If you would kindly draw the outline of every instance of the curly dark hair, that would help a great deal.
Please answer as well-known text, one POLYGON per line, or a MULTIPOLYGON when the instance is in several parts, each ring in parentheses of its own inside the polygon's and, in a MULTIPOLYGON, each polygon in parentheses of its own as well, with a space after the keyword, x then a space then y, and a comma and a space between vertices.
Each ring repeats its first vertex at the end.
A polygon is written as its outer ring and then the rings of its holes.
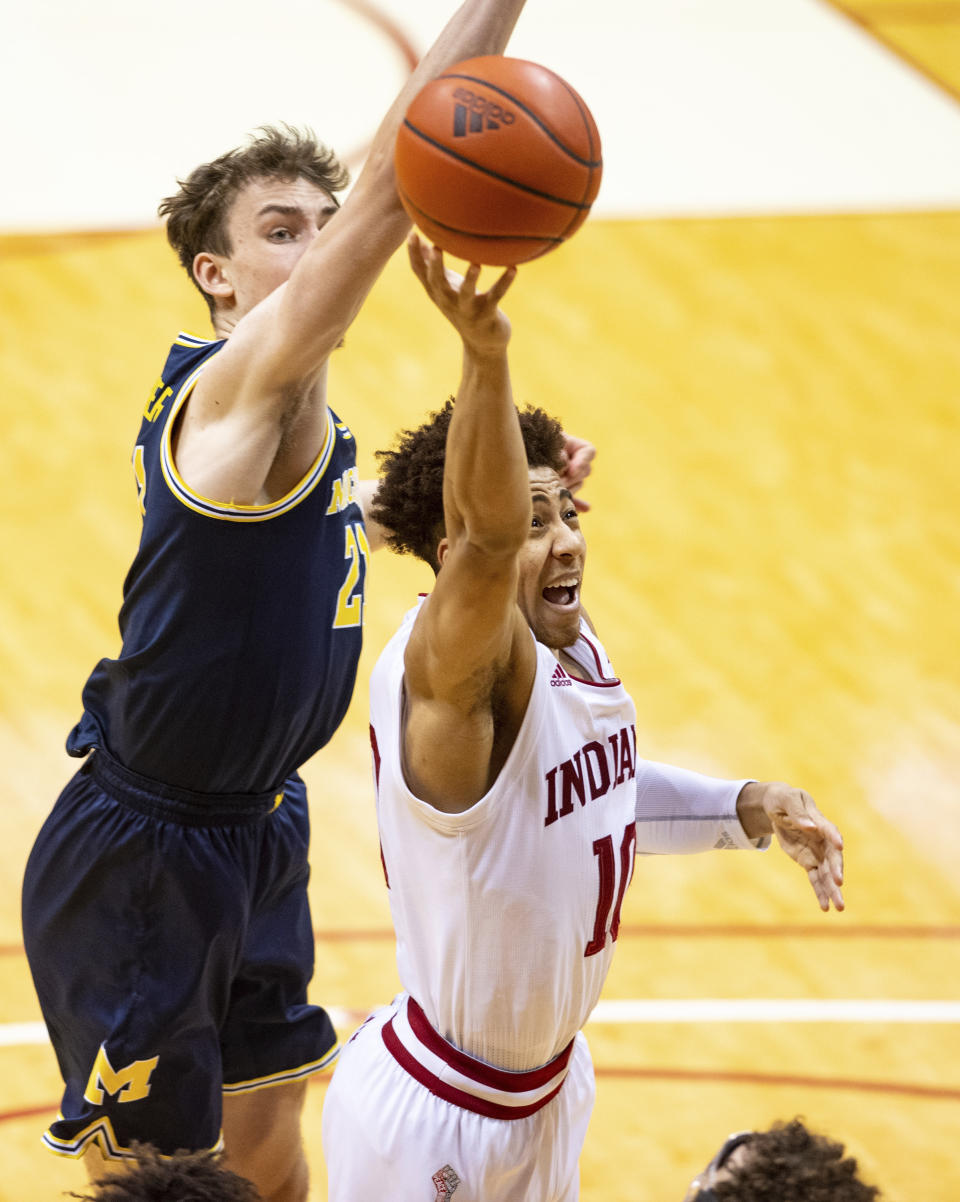
POLYGON ((214 299, 201 288, 193 273, 193 263, 197 254, 203 251, 224 255, 232 253, 228 230, 228 218, 235 197, 246 184, 255 179, 305 179, 333 195, 349 183, 349 173, 334 153, 320 142, 309 128, 299 129, 286 125, 275 126, 265 125, 252 136, 247 145, 226 152, 211 162, 199 165, 183 180, 177 180, 179 192, 160 201, 157 214, 166 218, 167 237, 182 265, 205 299, 212 315, 214 311, 214 299))
MULTIPOLYGON (((387 541, 396 552, 416 555, 438 572, 437 547, 444 533, 443 484, 446 438, 455 402, 452 397, 419 428, 400 432, 396 449, 376 451, 381 478, 371 509, 371 516, 389 531, 387 541)), ((528 406, 518 416, 528 463, 532 467, 548 467, 561 472, 564 462, 563 452, 564 438, 561 423, 539 408, 528 406)))
POLYGON ((70 1193, 69 1197, 87 1202, 262 1202, 261 1195, 250 1181, 222 1167, 220 1154, 214 1152, 180 1153, 166 1158, 150 1146, 134 1144, 135 1157, 130 1168, 124 1167, 93 1182, 90 1193, 70 1193))
POLYGON ((748 1141, 749 1155, 744 1157, 743 1165, 731 1166, 731 1180, 719 1181, 711 1188, 718 1202, 871 1202, 881 1194, 878 1188, 864 1183, 858 1175, 858 1165, 855 1158, 846 1156, 843 1144, 810 1131, 798 1117, 790 1121, 774 1123, 769 1130, 757 1133, 748 1141))

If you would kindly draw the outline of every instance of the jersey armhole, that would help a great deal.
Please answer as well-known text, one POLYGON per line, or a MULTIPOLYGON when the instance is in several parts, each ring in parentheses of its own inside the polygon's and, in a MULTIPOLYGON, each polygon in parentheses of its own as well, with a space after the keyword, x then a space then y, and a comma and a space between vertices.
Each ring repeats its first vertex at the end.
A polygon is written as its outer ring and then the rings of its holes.
POLYGON ((181 477, 175 463, 173 451, 173 432, 177 421, 202 372, 219 351, 215 351, 198 365, 183 383, 167 416, 161 436, 160 460, 162 475, 169 491, 182 505, 200 515, 233 522, 259 522, 272 519, 293 508, 310 495, 323 478, 332 457, 337 437, 337 421, 328 406, 325 410, 325 436, 318 455, 302 479, 284 496, 266 505, 249 505, 221 503, 206 497, 192 489, 181 477))

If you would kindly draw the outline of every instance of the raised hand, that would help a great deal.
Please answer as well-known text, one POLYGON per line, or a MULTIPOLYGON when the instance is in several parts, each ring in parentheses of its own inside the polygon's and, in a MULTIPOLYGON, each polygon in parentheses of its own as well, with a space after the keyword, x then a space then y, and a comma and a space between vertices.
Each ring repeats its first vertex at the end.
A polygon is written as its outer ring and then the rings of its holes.
POLYGON ((509 319, 497 307, 516 277, 516 267, 507 268, 486 292, 476 292, 481 268, 478 264, 470 265, 465 276, 445 267, 442 250, 425 244, 414 231, 410 236, 407 243, 411 267, 432 301, 455 327, 468 347, 479 354, 502 350, 509 341, 511 330, 509 319))
MULTIPOLYGON (((592 469, 592 462, 596 455, 596 449, 593 444, 585 440, 564 432, 564 447, 565 465, 560 477, 572 494, 576 494, 592 469)), ((574 506, 580 513, 590 510, 590 504, 574 495, 574 506)))

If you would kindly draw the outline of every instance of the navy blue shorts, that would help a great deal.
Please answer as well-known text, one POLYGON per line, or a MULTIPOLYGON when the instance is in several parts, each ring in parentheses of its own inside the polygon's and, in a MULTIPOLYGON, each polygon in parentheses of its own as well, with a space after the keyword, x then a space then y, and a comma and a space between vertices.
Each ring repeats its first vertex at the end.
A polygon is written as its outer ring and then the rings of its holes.
POLYGON ((93 1140, 108 1157, 124 1156, 133 1141, 149 1142, 165 1153, 216 1147, 220 1143, 222 1094, 244 1092, 301 1078, 330 1064, 338 1051, 333 1025, 324 1009, 306 1003, 307 986, 313 972, 314 942, 307 895, 309 824, 305 786, 295 774, 277 798, 219 798, 198 806, 195 796, 145 781, 97 750, 67 785, 39 834, 27 864, 23 893, 24 942, 35 985, 65 1084, 61 1113, 43 1138, 52 1151, 78 1157, 93 1140))

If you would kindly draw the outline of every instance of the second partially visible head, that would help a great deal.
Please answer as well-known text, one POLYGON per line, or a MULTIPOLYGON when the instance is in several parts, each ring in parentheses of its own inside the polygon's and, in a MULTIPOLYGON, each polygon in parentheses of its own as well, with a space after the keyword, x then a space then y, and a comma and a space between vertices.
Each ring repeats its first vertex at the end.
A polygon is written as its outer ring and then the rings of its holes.
POLYGON ((349 183, 349 174, 332 151, 323 146, 309 130, 265 126, 246 144, 194 169, 179 185, 179 191, 161 202, 158 213, 165 218, 168 240, 207 303, 216 325, 218 315, 228 311, 235 321, 286 280, 314 237, 339 207, 335 195, 349 183))
POLYGON ((862 1181, 857 1160, 847 1154, 842 1143, 809 1129, 800 1118, 786 1122, 775 1122, 768 1130, 739 1132, 727 1139, 704 1169, 691 1184, 684 1202, 811 1202, 815 1199, 828 1199, 832 1202, 874 1202, 880 1195, 879 1188, 862 1181))
MULTIPOLYGON (((587 550, 572 497, 560 478, 564 467, 564 438, 561 423, 538 408, 529 407, 518 414, 528 464, 533 514, 528 537, 518 557, 518 603, 537 640, 554 649, 571 645, 578 638, 581 607, 580 593, 587 550)), ((438 572, 445 538, 443 502, 443 478, 446 438, 453 409, 452 399, 420 427, 400 434, 396 449, 377 453, 381 463, 381 478, 371 515, 391 532, 388 540, 395 551, 416 555, 438 572)))

